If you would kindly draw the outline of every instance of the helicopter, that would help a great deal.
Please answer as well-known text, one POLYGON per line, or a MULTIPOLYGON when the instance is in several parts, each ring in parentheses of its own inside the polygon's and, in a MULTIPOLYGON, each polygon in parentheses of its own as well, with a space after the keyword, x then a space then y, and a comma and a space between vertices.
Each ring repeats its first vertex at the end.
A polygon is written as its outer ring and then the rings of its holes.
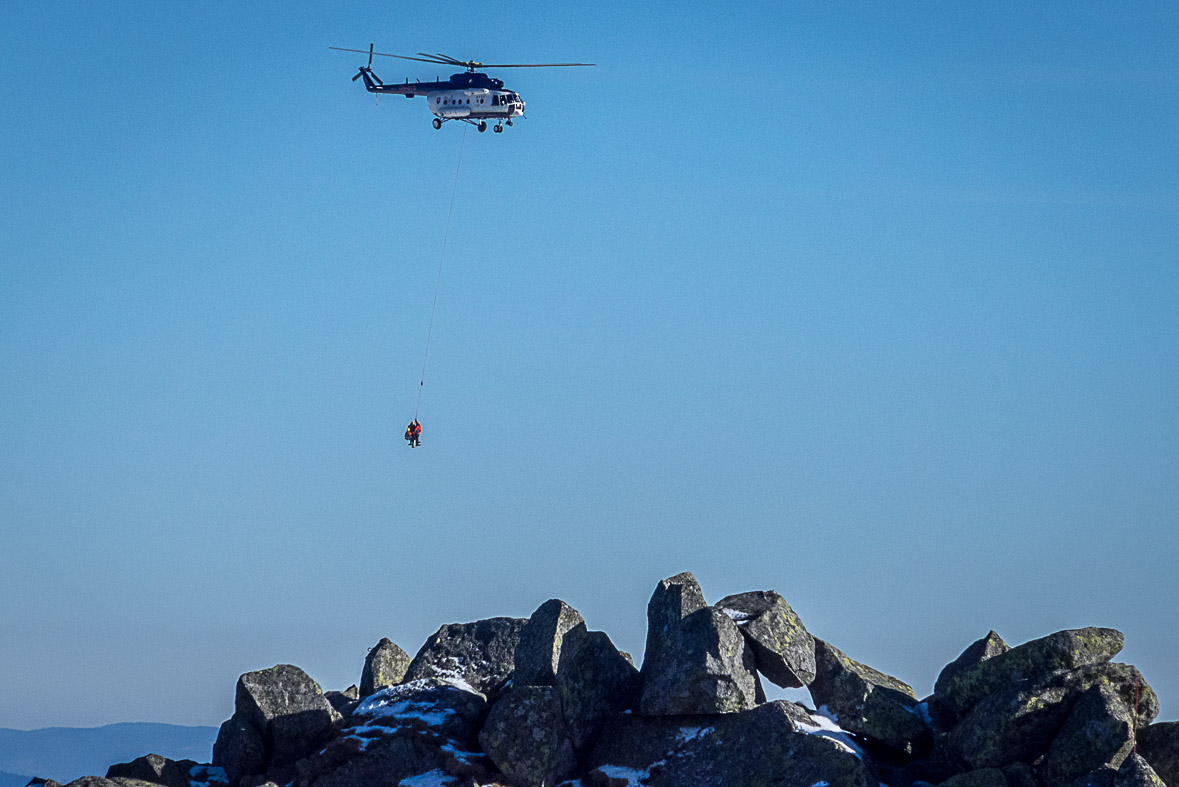
MULTIPOLYGON (((432 122, 434 129, 441 129, 443 123, 449 121, 462 121, 475 126, 480 133, 486 131, 489 120, 495 120, 494 133, 503 133, 504 124, 512 127, 514 118, 523 117, 525 103, 518 93, 504 88, 504 81, 489 76, 479 70, 486 68, 526 68, 592 66, 592 63, 498 64, 486 64, 475 61, 461 61, 448 55, 420 53, 416 57, 374 52, 370 42, 367 66, 362 66, 352 80, 363 79, 366 91, 377 94, 398 94, 410 98, 421 95, 427 99, 427 106, 435 116, 432 122), (374 55, 462 68, 467 70, 451 75, 450 79, 427 82, 405 80, 404 84, 384 84, 372 69, 372 60, 374 55)), ((366 54, 365 50, 328 47, 333 50, 366 54)))

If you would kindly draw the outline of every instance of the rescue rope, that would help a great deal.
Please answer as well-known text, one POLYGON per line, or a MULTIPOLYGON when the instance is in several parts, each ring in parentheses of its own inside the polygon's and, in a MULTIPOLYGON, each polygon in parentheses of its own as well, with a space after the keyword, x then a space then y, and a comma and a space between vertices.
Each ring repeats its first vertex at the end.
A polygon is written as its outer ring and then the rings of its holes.
POLYGON ((417 421, 420 409, 421 396, 424 385, 424 380, 440 284, 441 275, 445 256, 448 238, 461 166, 466 133, 468 124, 463 123, 463 132, 460 142, 460 148, 453 182, 449 208, 443 236, 442 247, 436 278, 435 289, 431 309, 417 402, 415 409, 414 420, 417 421))

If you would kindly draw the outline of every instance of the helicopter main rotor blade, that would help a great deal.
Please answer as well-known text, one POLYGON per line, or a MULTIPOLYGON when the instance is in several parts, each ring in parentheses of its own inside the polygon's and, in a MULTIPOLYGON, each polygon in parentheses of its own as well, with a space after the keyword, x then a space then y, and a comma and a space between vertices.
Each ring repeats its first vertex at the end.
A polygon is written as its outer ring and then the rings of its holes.
POLYGON ((397 55, 393 54, 379 53, 374 53, 378 55, 428 63, 446 65, 453 65, 446 61, 442 61, 435 59, 430 59, 397 55))
POLYGON ((439 53, 437 54, 418 53, 418 54, 455 65, 464 66, 468 64, 450 56, 439 53))
POLYGON ((596 66, 596 64, 588 63, 548 63, 544 64, 479 64, 481 68, 498 68, 552 67, 596 66))
POLYGON ((421 57, 414 57, 373 51, 370 44, 370 50, 363 50, 335 47, 328 47, 332 50, 365 54, 370 56, 370 66, 372 55, 381 56, 434 64, 456 66, 471 69, 504 68, 568 67, 582 67, 597 66, 592 63, 552 63, 530 64, 495 64, 481 63, 477 61, 462 61, 447 55, 441 54, 417 53, 421 57))
MULTIPOLYGON (((455 65, 470 68, 479 69, 513 67, 562 67, 585 66, 596 66, 596 64, 586 63, 556 63, 534 64, 492 64, 475 61, 462 61, 445 54, 437 53, 435 57, 442 58, 455 65)), ((424 56, 430 57, 430 55, 423 53, 417 53, 424 56)))
MULTIPOLYGON (((442 63, 436 60, 426 60, 422 58, 410 57, 387 53, 371 52, 372 55, 389 57, 438 64, 450 64, 448 63, 442 63)), ((332 50, 365 54, 370 54, 370 50, 360 50, 336 47, 328 47, 332 50)))

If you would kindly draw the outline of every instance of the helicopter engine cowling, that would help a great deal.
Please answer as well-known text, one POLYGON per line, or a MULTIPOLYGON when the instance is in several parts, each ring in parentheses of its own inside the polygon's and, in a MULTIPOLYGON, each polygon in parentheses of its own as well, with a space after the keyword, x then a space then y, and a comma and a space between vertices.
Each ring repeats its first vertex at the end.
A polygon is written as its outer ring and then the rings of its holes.
POLYGON ((504 84, 502 80, 488 76, 487 74, 480 72, 468 72, 464 73, 456 74, 451 75, 450 80, 451 84, 457 87, 464 87, 490 89, 502 89, 504 84))

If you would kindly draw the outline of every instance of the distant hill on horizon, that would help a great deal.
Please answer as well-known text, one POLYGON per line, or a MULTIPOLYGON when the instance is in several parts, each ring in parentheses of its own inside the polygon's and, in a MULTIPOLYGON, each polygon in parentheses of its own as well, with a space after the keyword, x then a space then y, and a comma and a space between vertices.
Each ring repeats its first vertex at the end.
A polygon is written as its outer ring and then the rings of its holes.
POLYGON ((199 762, 209 762, 218 727, 186 726, 146 722, 126 722, 90 728, 53 727, 34 730, 20 730, 0 728, 0 787, 21 787, 33 776, 49 778, 65 783, 85 775, 104 775, 110 765, 131 760, 149 753, 155 753, 171 759, 189 759, 199 762), (13 779, 21 779, 17 785, 13 779))
POLYGON ((28 776, 15 774, 3 771, 0 771, 0 787, 24 787, 32 777, 28 776))

